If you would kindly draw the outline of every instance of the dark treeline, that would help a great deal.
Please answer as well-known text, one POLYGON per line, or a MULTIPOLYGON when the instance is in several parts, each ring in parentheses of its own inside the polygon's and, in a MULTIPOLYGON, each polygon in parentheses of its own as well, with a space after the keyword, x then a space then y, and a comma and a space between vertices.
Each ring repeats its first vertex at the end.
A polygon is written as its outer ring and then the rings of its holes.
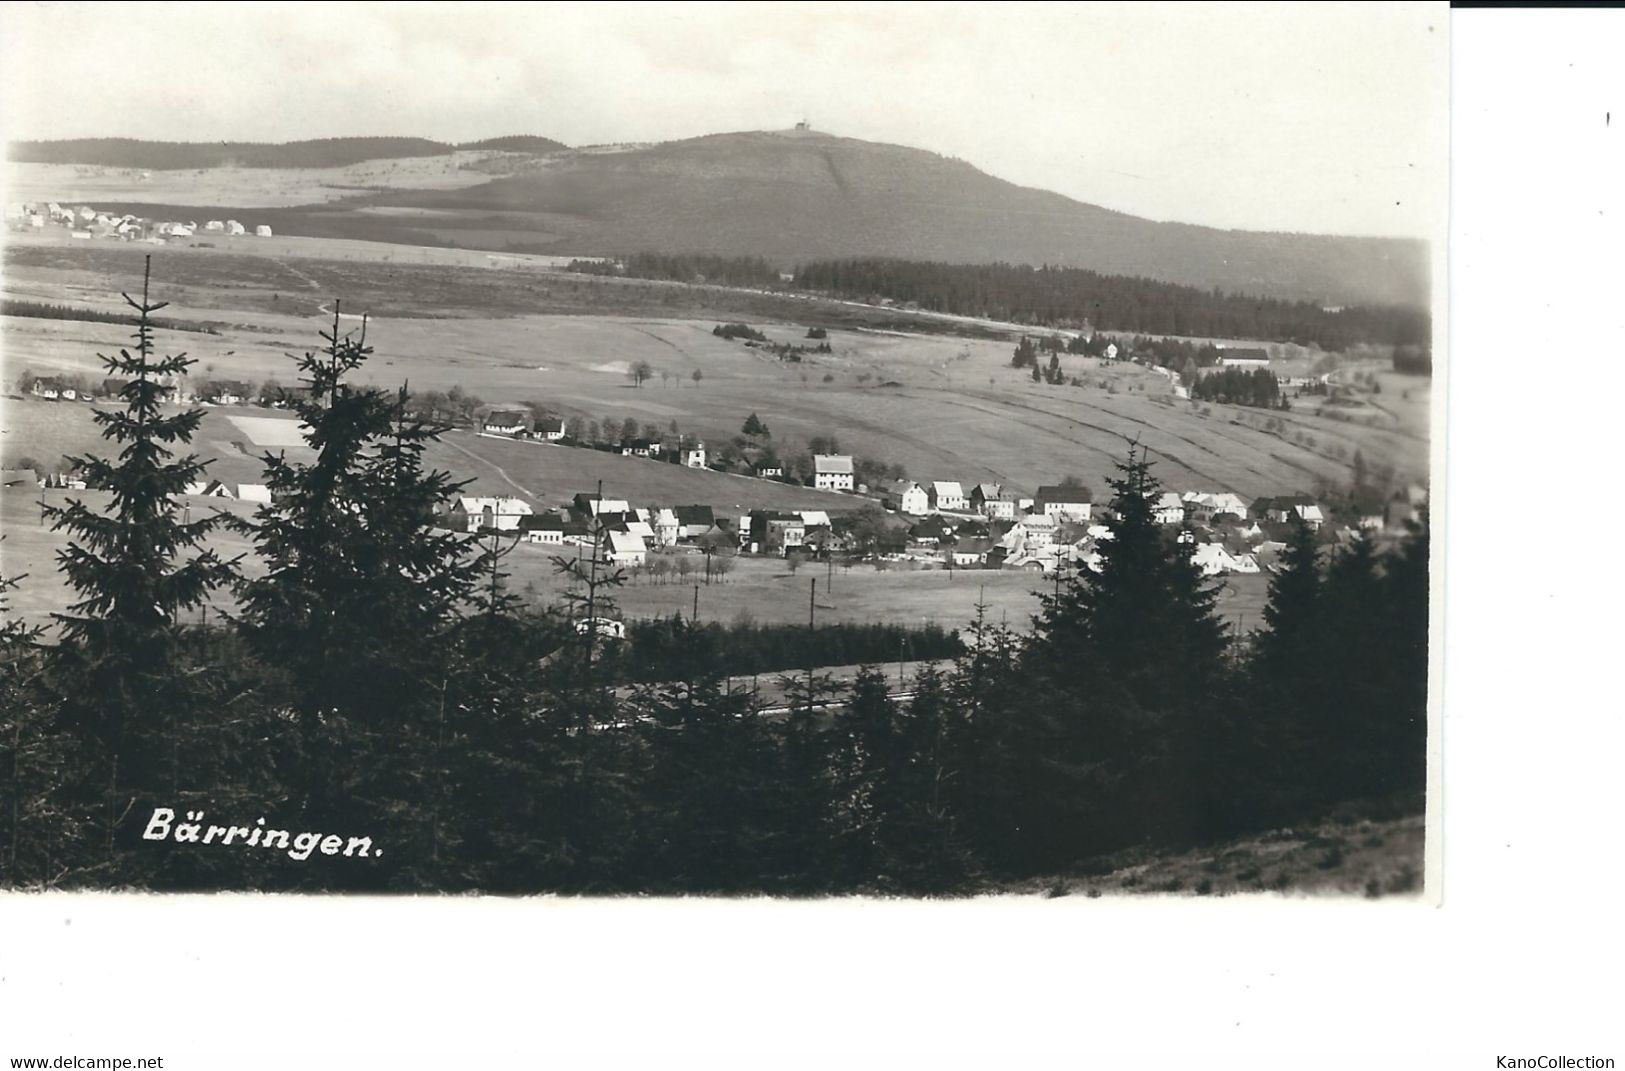
POLYGON ((1395 371, 1407 374, 1431 376, 1431 356, 1430 347, 1425 345, 1407 345, 1396 348, 1392 361, 1395 371))
POLYGON ((965 265, 870 258, 811 262, 796 268, 795 286, 855 300, 887 298, 931 311, 990 318, 1048 327, 1082 327, 1085 323, 1104 331, 1283 341, 1340 351, 1360 342, 1391 345, 1426 341, 1430 329, 1427 311, 1400 307, 1351 307, 1331 313, 1316 304, 1250 297, 1129 276, 1106 275, 1083 269, 1001 264, 965 265))
POLYGON ((820 625, 811 630, 800 625, 769 625, 750 623, 711 623, 696 625, 674 617, 629 624, 630 651, 621 665, 623 679, 634 681, 681 680, 700 671, 709 674, 740 676, 823 666, 894 662, 903 659, 952 659, 965 651, 956 633, 934 624, 919 626, 841 623, 820 625))
POLYGON ((1278 378, 1267 368, 1247 369, 1233 367, 1205 372, 1196 377, 1189 388, 1192 399, 1275 409, 1283 404, 1278 378))
POLYGON ((639 636, 663 679, 622 687, 591 618, 616 618, 615 593, 625 577, 593 556, 556 561, 572 582, 560 607, 531 613, 506 591, 499 539, 436 530, 432 514, 461 486, 421 462, 441 428, 407 414, 404 399, 351 384, 369 352, 363 334, 325 333, 326 346, 298 361, 301 385, 288 399, 308 428, 309 460, 264 456, 273 501, 245 520, 182 513, 174 497, 206 467, 184 450, 202 412, 161 413, 157 378, 184 374, 187 358, 154 356, 144 288, 135 347, 104 362, 127 382, 123 405, 96 412, 113 456, 75 459, 110 502, 51 506, 50 521, 70 535, 58 564, 74 594, 51 644, 12 622, 0 635, 0 883, 16 887, 527 892, 964 892, 1069 870, 1121 847, 1174 848, 1294 821, 1346 800, 1415 813, 1423 790, 1427 657, 1427 533, 1423 527, 1387 555, 1362 542, 1323 563, 1307 530, 1299 529, 1273 582, 1261 631, 1232 644, 1188 548, 1155 524, 1156 479, 1135 451, 1112 483, 1116 538, 1102 542, 1102 562, 1047 593, 1030 634, 971 620, 950 665, 921 670, 900 702, 877 666, 840 688, 815 671, 783 676, 788 714, 768 715, 723 684, 724 645, 739 639, 746 658, 783 659, 793 636, 663 621, 639 636), (250 571, 209 551, 209 532, 226 522, 241 530, 262 568, 250 571), (188 626, 212 592, 234 595, 235 615, 211 628, 188 626))
MULTIPOLYGON (((0 315, 32 318, 101 323, 128 323, 128 314, 6 298, 0 300, 0 315)), ((206 323, 159 318, 152 321, 155 328, 169 330, 219 334, 217 326, 206 323)))

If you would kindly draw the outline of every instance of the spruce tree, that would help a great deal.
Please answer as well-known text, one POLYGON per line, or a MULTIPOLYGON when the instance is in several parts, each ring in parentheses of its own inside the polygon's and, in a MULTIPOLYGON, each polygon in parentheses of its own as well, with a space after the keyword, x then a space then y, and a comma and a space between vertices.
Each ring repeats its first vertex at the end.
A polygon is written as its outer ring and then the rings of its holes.
POLYGON ((233 568, 204 543, 222 521, 217 514, 184 520, 177 498, 204 474, 207 465, 191 454, 178 457, 170 447, 191 442, 204 414, 196 408, 165 415, 160 403, 167 385, 195 363, 184 355, 158 356, 154 351, 152 315, 168 303, 150 301, 150 256, 144 271, 141 300, 122 295, 134 312, 135 346, 112 357, 99 355, 108 376, 124 379, 120 407, 98 408, 93 415, 105 439, 120 446, 116 457, 82 456, 69 459, 88 487, 108 494, 105 506, 98 509, 79 499, 44 509, 54 528, 69 533, 68 545, 57 554, 59 568, 80 598, 56 617, 62 635, 51 662, 64 699, 60 712, 63 726, 81 746, 80 769, 96 782, 89 801, 97 810, 104 853, 113 859, 116 827, 125 819, 145 819, 140 800, 173 786, 164 761, 179 722, 192 713, 191 679, 177 671, 181 614, 200 605, 233 576, 233 568))
POLYGON ((291 398, 314 459, 294 462, 281 453, 262 457, 273 500, 242 525, 264 565, 263 575, 240 586, 240 627, 255 655, 279 672, 294 723, 292 793, 309 820, 342 821, 347 829, 364 819, 381 823, 395 843, 390 880, 409 884, 421 880, 414 868, 432 853, 432 787, 419 775, 438 738, 439 704, 452 650, 445 636, 473 595, 479 564, 472 540, 433 528, 434 518, 460 486, 443 473, 425 469, 422 454, 445 426, 428 424, 407 413, 404 392, 395 399, 348 381, 369 357, 365 319, 355 333, 345 333, 337 313, 323 349, 296 359, 304 389, 291 398))

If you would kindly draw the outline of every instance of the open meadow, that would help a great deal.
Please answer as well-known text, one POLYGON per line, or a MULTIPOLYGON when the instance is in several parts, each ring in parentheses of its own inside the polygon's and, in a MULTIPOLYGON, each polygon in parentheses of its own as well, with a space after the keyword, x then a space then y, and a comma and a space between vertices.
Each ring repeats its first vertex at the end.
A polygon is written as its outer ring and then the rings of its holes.
MULTIPOLYGON (((288 353, 318 346, 336 296, 347 310, 372 312, 368 338, 376 353, 358 378, 386 387, 445 390, 455 385, 490 402, 538 402, 562 416, 671 425, 715 444, 733 436, 752 411, 768 424, 780 452, 800 450, 815 435, 835 435, 843 450, 903 465, 915 479, 996 480, 1026 491, 1074 474, 1099 491, 1131 440, 1151 449, 1160 479, 1175 489, 1233 491, 1248 497, 1346 485, 1357 451, 1370 472, 1390 472, 1395 483, 1426 481, 1428 380, 1387 374, 1367 405, 1333 407, 1306 396, 1287 413, 1177 400, 1167 379, 1137 366, 1063 355, 1061 370, 1084 386, 1038 384, 1009 364, 1011 340, 843 326, 838 304, 539 271, 160 253, 155 256, 155 295, 172 302, 162 315, 208 323, 218 334, 170 332, 159 338, 164 351, 188 350, 200 378, 292 379, 288 353), (808 325, 826 326, 832 351, 791 362, 711 335, 714 324, 766 311, 763 302, 781 315, 749 320, 775 342, 803 342, 808 325), (634 388, 626 371, 647 360, 654 378, 634 388)), ((117 292, 138 285, 141 259, 136 249, 8 250, 5 294, 106 309, 117 307, 117 292)), ((120 326, 13 318, 4 320, 5 372, 98 371, 95 352, 126 340, 120 326)))

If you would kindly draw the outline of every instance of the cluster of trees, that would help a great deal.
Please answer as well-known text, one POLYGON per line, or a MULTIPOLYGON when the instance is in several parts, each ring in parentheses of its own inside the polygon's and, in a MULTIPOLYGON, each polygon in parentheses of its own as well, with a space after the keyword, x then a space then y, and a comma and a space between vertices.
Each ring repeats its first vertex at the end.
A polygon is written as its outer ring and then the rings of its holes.
POLYGON ((1102 543, 1102 568, 1056 585, 1029 635, 974 619, 946 667, 922 669, 899 700, 878 665, 836 687, 807 655, 891 659, 898 636, 729 630, 670 619, 634 634, 662 678, 625 686, 596 631, 572 621, 611 615, 622 575, 593 558, 558 560, 575 584, 561 608, 527 612, 506 590, 497 543, 434 530, 431 515, 459 486, 421 463, 439 428, 411 416, 404 397, 356 387, 350 377, 369 356, 364 336, 331 331, 321 352, 304 355, 295 405, 308 428, 311 460, 263 459, 275 501, 236 523, 263 567, 250 577, 208 547, 219 518, 182 516, 173 498, 206 467, 184 450, 202 414, 158 412, 156 377, 184 373, 185 358, 154 358, 144 290, 135 346, 107 364, 138 383, 123 407, 96 414, 117 456, 77 459, 113 495, 106 510, 70 501, 51 516, 71 537, 58 562, 77 599, 59 617, 55 644, 11 623, 0 634, 0 881, 13 886, 533 892, 956 892, 1067 869, 1122 846, 1173 847, 1291 820, 1336 801, 1379 796, 1418 808, 1424 781, 1428 537, 1424 528, 1386 557, 1361 543, 1325 566, 1302 533, 1272 584, 1264 627, 1248 645, 1231 645, 1189 551, 1153 523, 1158 485, 1145 458, 1132 451, 1113 484, 1116 538, 1102 543), (366 858, 234 843, 263 826, 371 838, 366 858), (769 713, 724 683, 745 659, 797 665, 780 680, 787 712, 769 713), (200 838, 142 839, 157 807, 171 808, 200 838), (213 595, 232 593, 236 612, 211 628, 182 624, 213 595))
POLYGON ((1089 324, 1106 331, 1294 341, 1336 351, 1361 342, 1391 345, 1426 342, 1431 332, 1427 310, 1400 306, 1348 307, 1332 313, 1315 304, 1224 293, 1137 277, 1106 275, 1084 269, 1002 264, 952 264, 883 258, 855 258, 798 265, 795 286, 849 299, 868 300, 883 297, 933 311, 990 318, 1040 326, 1077 327, 1089 324))
MULTIPOLYGON (((124 313, 105 310, 86 309, 70 306, 8 298, 0 298, 0 316, 8 316, 82 322, 107 323, 127 323, 128 317, 124 313)), ((219 328, 211 323, 162 318, 154 321, 154 326, 162 329, 203 333, 219 335, 219 328)))
POLYGON ((1287 408, 1288 404, 1281 391, 1278 378, 1267 368, 1245 369, 1232 367, 1207 372, 1196 377, 1189 387, 1193 400, 1216 402, 1266 408, 1287 408))
POLYGON ((767 336, 747 324, 741 323, 717 324, 712 330, 713 335, 730 341, 741 338, 751 341, 764 342, 768 341, 767 336))

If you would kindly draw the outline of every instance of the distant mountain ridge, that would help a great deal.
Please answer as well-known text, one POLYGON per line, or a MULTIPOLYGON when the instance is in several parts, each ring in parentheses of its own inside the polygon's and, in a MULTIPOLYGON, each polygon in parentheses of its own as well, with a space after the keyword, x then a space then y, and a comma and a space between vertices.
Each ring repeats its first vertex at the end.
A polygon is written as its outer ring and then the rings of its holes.
POLYGON ((1004 262, 1076 267, 1256 295, 1335 303, 1427 304, 1429 273, 1427 243, 1414 240, 1235 231, 1178 223, 1152 221, 997 179, 964 162, 926 151, 805 131, 728 133, 625 149, 561 152, 515 174, 470 189, 390 192, 379 203, 428 209, 500 214, 513 225, 531 217, 537 230, 562 236, 557 248, 583 254, 615 255, 637 251, 760 256, 786 266, 815 259, 870 256, 962 263, 1004 262))
POLYGON ((279 233, 370 237, 388 241, 589 256, 640 252, 761 257, 786 269, 811 260, 876 257, 968 264, 1008 263, 1080 268, 1238 293, 1335 305, 1380 303, 1425 306, 1429 299, 1429 249, 1420 240, 1241 231, 1148 220, 996 178, 965 162, 923 150, 797 129, 716 134, 665 143, 568 148, 550 139, 519 136, 454 145, 411 138, 339 138, 279 145, 150 143, 118 139, 15 143, 12 160, 156 168, 341 166, 370 159, 443 154, 460 148, 509 151, 489 182, 453 189, 379 189, 330 205, 286 210, 277 221, 279 233))
POLYGON ((20 162, 90 165, 154 170, 183 170, 228 167, 269 168, 316 168, 341 167, 372 160, 445 155, 459 150, 490 150, 541 154, 566 148, 563 143, 536 136, 514 136, 461 144, 406 137, 342 137, 278 143, 229 142, 161 142, 122 138, 102 138, 13 142, 7 146, 7 159, 20 162))

